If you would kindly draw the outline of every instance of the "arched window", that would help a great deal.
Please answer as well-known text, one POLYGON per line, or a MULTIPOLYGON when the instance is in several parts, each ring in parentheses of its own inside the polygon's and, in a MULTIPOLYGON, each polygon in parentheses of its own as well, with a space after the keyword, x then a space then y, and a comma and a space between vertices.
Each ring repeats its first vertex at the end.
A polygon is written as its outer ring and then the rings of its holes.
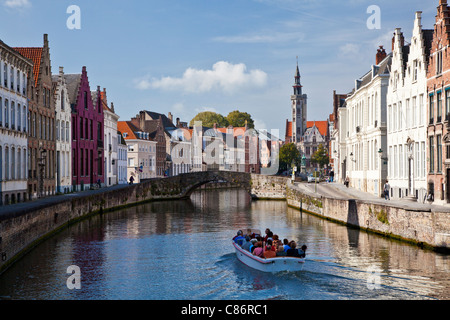
POLYGON ((22 159, 21 154, 21 150, 19 147, 17 150, 17 179, 20 180, 22 179, 22 165, 21 163, 22 159))
POLYGON ((15 148, 13 147, 11 147, 11 180, 15 180, 16 178, 16 171, 15 167, 16 163, 15 154, 15 148))
POLYGON ((16 122, 15 115, 15 102, 13 101, 11 101, 11 129, 15 130, 16 129, 15 126, 16 122))

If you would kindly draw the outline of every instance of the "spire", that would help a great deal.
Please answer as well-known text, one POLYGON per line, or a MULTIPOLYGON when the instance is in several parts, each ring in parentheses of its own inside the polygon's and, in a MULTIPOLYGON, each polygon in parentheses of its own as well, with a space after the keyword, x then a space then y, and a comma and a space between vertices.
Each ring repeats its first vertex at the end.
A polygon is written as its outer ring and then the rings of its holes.
POLYGON ((300 79, 301 79, 298 63, 298 55, 297 57, 297 63, 295 79, 294 91, 294 95, 301 95, 302 93, 302 87, 300 79))

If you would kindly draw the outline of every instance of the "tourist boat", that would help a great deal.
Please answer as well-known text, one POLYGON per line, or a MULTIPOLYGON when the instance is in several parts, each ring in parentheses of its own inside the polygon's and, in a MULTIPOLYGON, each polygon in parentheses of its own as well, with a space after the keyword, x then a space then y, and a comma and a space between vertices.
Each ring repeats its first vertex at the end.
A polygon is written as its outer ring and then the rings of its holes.
POLYGON ((286 271, 291 272, 301 271, 303 268, 305 262, 305 258, 287 257, 281 257, 271 258, 267 259, 258 257, 247 251, 243 249, 237 244, 233 240, 232 243, 235 249, 238 260, 248 266, 254 269, 264 272, 273 273, 286 271))

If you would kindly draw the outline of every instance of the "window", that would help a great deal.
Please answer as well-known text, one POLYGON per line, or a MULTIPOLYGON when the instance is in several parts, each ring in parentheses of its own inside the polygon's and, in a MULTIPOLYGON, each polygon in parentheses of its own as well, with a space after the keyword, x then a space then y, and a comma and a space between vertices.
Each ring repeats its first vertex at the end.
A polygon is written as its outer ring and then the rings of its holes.
POLYGON ((450 88, 447 88, 446 93, 446 97, 445 114, 445 120, 450 120, 450 92, 450 88))
POLYGON ((401 130, 402 129, 403 117, 403 107, 402 102, 399 102, 398 107, 398 113, 399 111, 398 118, 398 130, 401 130))
POLYGON ((20 73, 18 69, 17 74, 16 82, 17 86, 16 86, 17 88, 17 92, 20 93, 20 73))
POLYGON ((15 129, 15 103, 13 100, 11 103, 11 110, 10 108, 11 114, 11 127, 14 131, 15 129))
POLYGON ((4 111, 5 119, 5 127, 9 128, 9 104, 8 99, 5 99, 4 111))
POLYGON ((3 104, 2 99, 0 96, 0 126, 2 126, 3 122, 3 110, 2 108, 3 104))
POLYGON ((88 96, 86 91, 84 91, 84 108, 87 109, 88 109, 88 96))
POLYGON ((80 133, 80 138, 83 139, 83 119, 80 119, 80 131, 79 135, 80 133))
POLYGON ((13 67, 11 67, 10 72, 10 86, 11 90, 14 90, 14 71, 13 67))
POLYGON ((56 140, 58 140, 59 142, 60 138, 60 122, 61 121, 57 120, 56 125, 56 140))
POLYGON ((413 65, 413 81, 417 81, 418 77, 418 60, 414 60, 413 65))
POLYGON ((425 156, 426 151, 425 150, 425 142, 421 142, 421 176, 422 178, 426 178, 426 164, 427 162, 425 156))
POLYGON ((437 167, 437 172, 440 173, 442 172, 442 137, 441 135, 437 135, 436 137, 437 143, 437 162, 436 169, 437 167))
POLYGON ((442 67, 443 63, 442 56, 442 50, 440 50, 436 55, 437 60, 436 67, 436 74, 439 75, 441 74, 443 69, 442 67))
POLYGON ((63 89, 61 92, 61 110, 64 110, 65 108, 65 93, 63 89))
POLYGON ((429 172, 432 173, 434 172, 434 139, 433 137, 429 137, 429 159, 430 167, 429 172))
POLYGON ((4 71, 3 73, 4 87, 7 87, 8 74, 7 69, 7 64, 5 63, 3 63, 3 71, 4 71))
POLYGON ((434 123, 434 95, 430 95, 429 100, 429 123, 430 125, 434 123))
POLYGON ((17 106, 18 115, 17 116, 17 122, 18 120, 17 126, 17 130, 20 131, 21 129, 22 116, 21 113, 21 106, 19 103, 17 106))
POLYGON ((413 97, 412 102, 412 122, 411 124, 414 128, 417 124, 418 115, 417 108, 417 98, 415 97, 413 97))
POLYGON ((437 120, 438 123, 442 121, 442 94, 443 93, 439 92, 437 94, 437 108, 436 112, 437 120))

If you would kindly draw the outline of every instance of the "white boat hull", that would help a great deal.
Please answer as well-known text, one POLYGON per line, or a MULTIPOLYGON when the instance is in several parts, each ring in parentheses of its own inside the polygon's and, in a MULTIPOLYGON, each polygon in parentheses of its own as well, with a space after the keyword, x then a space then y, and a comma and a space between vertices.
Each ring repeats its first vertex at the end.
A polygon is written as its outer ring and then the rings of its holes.
POLYGON ((252 268, 260 271, 265 272, 273 273, 285 271, 293 272, 302 270, 305 262, 305 258, 285 257, 281 257, 266 259, 258 257, 253 255, 249 252, 241 248, 240 246, 233 242, 233 246, 235 247, 236 255, 239 261, 252 268))

